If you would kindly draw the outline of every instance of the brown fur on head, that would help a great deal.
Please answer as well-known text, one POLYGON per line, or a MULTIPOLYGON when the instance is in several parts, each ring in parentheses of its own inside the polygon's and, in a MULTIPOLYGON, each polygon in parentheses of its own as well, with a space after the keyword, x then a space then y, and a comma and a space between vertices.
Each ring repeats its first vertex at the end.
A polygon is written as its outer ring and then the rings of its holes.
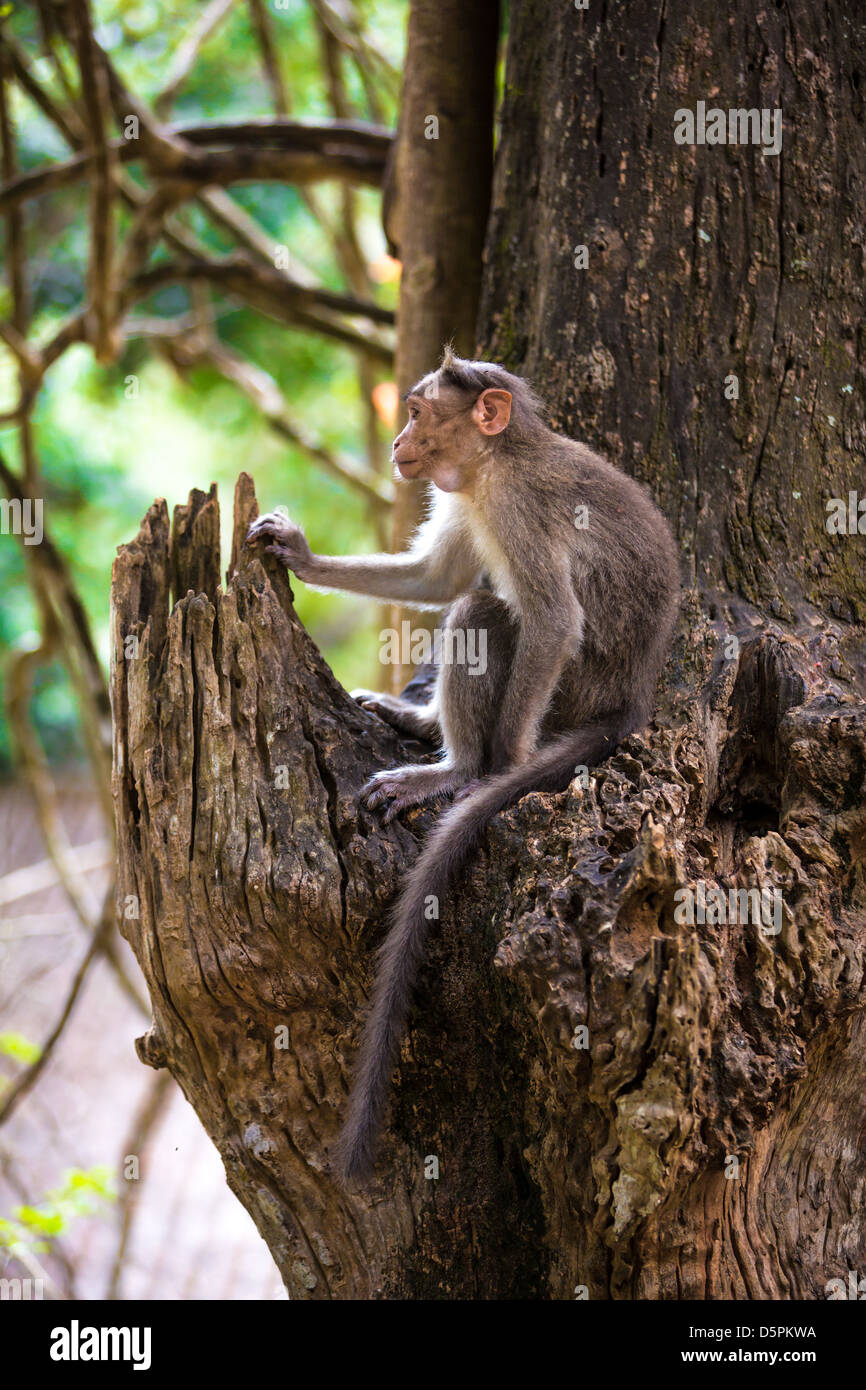
POLYGON ((529 429, 543 429, 538 401, 528 384, 496 364, 470 361, 457 356, 449 344, 438 369, 424 377, 406 394, 410 420, 393 445, 392 458, 401 476, 408 479, 423 478, 431 481, 443 491, 471 491, 480 466, 492 457, 494 449, 522 439, 529 429))

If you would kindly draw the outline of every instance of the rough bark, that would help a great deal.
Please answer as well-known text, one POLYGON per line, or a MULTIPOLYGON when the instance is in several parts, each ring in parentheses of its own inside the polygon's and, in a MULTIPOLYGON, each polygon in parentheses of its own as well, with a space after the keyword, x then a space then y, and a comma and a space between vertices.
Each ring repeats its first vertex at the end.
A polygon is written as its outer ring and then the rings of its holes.
MULTIPOLYGON (((866 175, 861 78, 866 26, 856 5, 627 6, 616 2, 577 13, 528 1, 514 6, 482 315, 487 355, 521 369, 542 385, 556 426, 587 440, 652 487, 681 536, 687 594, 680 657, 668 677, 680 689, 662 718, 675 731, 670 766, 687 781, 688 801, 661 821, 649 798, 661 856, 652 861, 662 884, 773 885, 783 892, 785 924, 778 938, 740 927, 672 928, 670 913, 604 914, 624 968, 620 994, 602 948, 588 971, 589 1065, 572 1098, 584 1110, 578 1178, 587 1220, 574 1272, 596 1293, 638 1297, 814 1297, 864 1258, 864 1223, 856 1208, 864 1177, 854 1138, 863 1125, 862 955, 864 932, 864 541, 827 531, 827 498, 847 498, 861 475, 864 438, 862 213, 866 175), (782 109, 783 153, 765 157, 751 145, 679 146, 673 140, 676 111, 706 107, 782 109), (619 1041, 600 1037, 601 1020, 628 1019, 619 1041), (742 1160, 739 1180, 724 1178, 726 1153, 742 1160), (725 396, 731 374, 738 378, 739 399, 725 396), (635 1060, 610 1084, 629 1048, 635 1060)), ((543 1187, 562 1196, 563 1150, 552 1153, 543 1187)), ((671 778, 658 771, 654 794, 668 801, 671 778)))
POLYGON ((481 318, 483 346, 496 358, 521 367, 542 386, 558 428, 583 437, 651 486, 680 533, 688 579, 707 595, 733 590, 763 614, 811 625, 819 615, 837 618, 856 647, 862 686, 866 580, 862 541, 827 534, 825 502, 860 486, 866 445, 863 215, 866 181, 862 71, 866 46, 866 20, 855 0, 818 8, 801 0, 780 7, 749 3, 631 6, 620 0, 581 12, 523 0, 512 9, 502 126, 481 318), (783 153, 766 157, 752 145, 676 145, 674 113, 701 100, 709 107, 782 110, 783 153), (725 399, 725 380, 738 376, 740 399, 725 399), (588 247, 589 268, 574 268, 577 246, 588 247))
POLYGON ((223 591, 187 592, 169 612, 174 576, 210 575, 219 552, 212 501, 200 493, 176 511, 172 534, 185 540, 179 565, 164 502, 154 503, 136 540, 121 549, 114 569, 112 696, 115 725, 115 798, 121 841, 118 910, 151 990, 155 1024, 138 1046, 142 1061, 171 1068, 222 1154, 229 1183, 252 1213, 294 1297, 438 1296, 507 1297, 540 1289, 541 1249, 537 1201, 502 1151, 514 1145, 515 1113, 528 1079, 518 1075, 503 1089, 504 1023, 517 1006, 513 991, 488 969, 492 940, 454 921, 434 948, 441 978, 412 1042, 421 1071, 396 1097, 396 1138, 387 1145, 381 1178, 372 1196, 346 1195, 328 1173, 328 1148, 337 1131, 369 978, 371 948, 381 933, 383 913, 430 813, 384 831, 376 817, 358 813, 357 793, 372 769, 414 751, 343 692, 294 615, 286 573, 240 554, 236 541, 257 511, 250 480, 243 475, 236 494, 234 573, 223 591), (437 1155, 452 1179, 425 1180, 424 1160, 437 1155), (526 1259, 514 1265, 514 1238, 526 1245, 526 1259), (479 1006, 488 1019, 480 1034, 475 1026, 479 1006))
POLYGON ((154 1000, 154 1028, 140 1046, 145 1061, 171 1067, 223 1156, 230 1184, 254 1216, 293 1295, 302 1297, 639 1298, 815 1298, 866 1263, 861 1137, 866 1120, 864 990, 866 935, 866 705, 862 702, 863 537, 828 534, 824 501, 854 488, 865 435, 860 236, 865 152, 859 70, 866 35, 852 2, 827 13, 793 0, 782 10, 699 3, 672 13, 609 3, 584 12, 523 0, 514 7, 482 319, 489 354, 536 377, 558 426, 587 439, 651 484, 678 528, 687 567, 682 629, 660 693, 657 720, 560 797, 530 796, 494 823, 470 876, 443 911, 400 1066, 387 1141, 373 1192, 346 1195, 328 1168, 385 907, 432 813, 418 811, 388 830, 357 808, 357 790, 372 769, 399 756, 424 756, 348 699, 298 623, 285 574, 242 554, 237 541, 256 506, 248 478, 237 491, 232 571, 224 593, 215 588, 215 501, 196 493, 174 524, 184 563, 173 559, 165 504, 156 504, 115 565, 113 690, 121 907, 137 897, 140 914, 125 923, 154 1000), (672 112, 699 101, 783 109, 786 143, 776 164, 750 147, 675 147, 672 112), (678 892, 701 883, 720 890, 774 888, 780 895, 780 931, 753 920, 682 922, 678 892), (740 400, 724 399, 727 373, 740 375, 740 400), (122 656, 130 633, 143 639, 138 660, 122 656), (573 246, 586 243, 589 269, 573 268, 573 246))

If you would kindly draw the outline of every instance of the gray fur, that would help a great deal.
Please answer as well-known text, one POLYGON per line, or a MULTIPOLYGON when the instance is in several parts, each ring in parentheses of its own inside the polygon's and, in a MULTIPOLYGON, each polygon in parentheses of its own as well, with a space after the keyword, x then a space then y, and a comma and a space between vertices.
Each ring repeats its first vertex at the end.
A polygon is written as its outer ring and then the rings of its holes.
POLYGON ((484 629, 489 663, 485 675, 472 674, 462 665, 440 664, 435 698, 421 711, 408 701, 361 692, 358 697, 408 732, 442 731, 443 758, 440 764, 393 769, 376 775, 361 794, 369 806, 387 805, 386 820, 412 805, 466 788, 465 799, 442 814, 405 881, 383 946, 336 1159, 345 1180, 369 1174, 430 925, 423 907, 431 895, 443 903, 493 817, 531 790, 557 791, 567 786, 577 766, 600 763, 626 734, 645 725, 651 716, 656 685, 671 643, 680 598, 676 545, 664 518, 643 487, 582 444, 557 435, 543 423, 539 401, 526 382, 495 364, 464 361, 447 350, 441 366, 408 393, 413 417, 394 445, 395 460, 441 487, 433 514, 406 555, 341 558, 312 555, 300 530, 279 516, 257 521, 250 538, 274 537, 273 548, 300 577, 318 585, 352 590, 423 607, 451 603, 446 628, 484 629), (485 428, 484 409, 495 414, 493 429, 485 428))

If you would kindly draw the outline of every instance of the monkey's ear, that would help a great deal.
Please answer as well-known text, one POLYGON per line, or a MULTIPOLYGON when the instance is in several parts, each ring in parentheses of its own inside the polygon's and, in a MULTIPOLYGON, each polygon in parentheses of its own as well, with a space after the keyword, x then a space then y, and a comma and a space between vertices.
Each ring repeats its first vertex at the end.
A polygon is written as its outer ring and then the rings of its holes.
POLYGON ((481 432, 487 435, 498 434, 506 428, 510 420, 512 396, 508 390, 496 388, 489 388, 481 393, 473 406, 472 417, 481 432))

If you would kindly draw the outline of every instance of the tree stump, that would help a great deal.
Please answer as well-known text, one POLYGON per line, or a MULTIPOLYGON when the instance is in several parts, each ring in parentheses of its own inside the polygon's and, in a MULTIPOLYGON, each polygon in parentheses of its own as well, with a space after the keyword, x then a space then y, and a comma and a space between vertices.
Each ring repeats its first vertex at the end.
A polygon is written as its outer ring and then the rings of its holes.
POLYGON ((344 1191, 330 1166, 385 909, 435 812, 415 811, 388 827, 358 806, 359 788, 376 767, 431 755, 355 704, 336 680, 295 615, 288 576, 273 559, 241 550, 257 508, 251 478, 242 474, 235 492, 232 560, 225 589, 220 588, 217 492, 194 492, 170 529, 165 502, 153 504, 136 539, 119 550, 112 583, 114 784, 119 852, 118 914, 149 985, 154 1025, 137 1046, 142 1061, 171 1070, 223 1158, 229 1185, 256 1221, 293 1298, 822 1298, 828 1281, 866 1265, 861 1137, 866 1116, 863 964, 866 941, 866 706, 823 678, 817 663, 834 659, 832 630, 803 641, 769 627, 741 645, 736 659, 718 661, 718 633, 690 600, 653 727, 631 737, 588 780, 557 796, 533 794, 496 820, 466 882, 444 907, 399 1065, 386 1142, 370 1189, 344 1191), (778 890, 777 917, 716 921, 714 892, 778 890))

